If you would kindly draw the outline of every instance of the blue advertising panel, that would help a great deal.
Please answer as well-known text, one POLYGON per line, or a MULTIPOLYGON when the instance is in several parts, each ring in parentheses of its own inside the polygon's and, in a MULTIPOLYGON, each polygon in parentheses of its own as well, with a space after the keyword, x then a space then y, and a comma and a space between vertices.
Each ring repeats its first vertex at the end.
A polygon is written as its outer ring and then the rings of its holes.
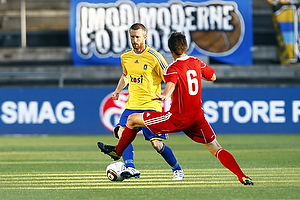
POLYGON ((211 124, 216 133, 300 133, 300 87, 292 88, 294 87, 284 88, 273 88, 267 87, 265 88, 225 88, 203 89, 202 100, 203 98, 203 106, 207 119, 211 124))
POLYGON ((108 131, 104 129, 100 121, 99 112, 100 103, 105 96, 113 90, 109 88, 99 89, 65 89, 43 88, 32 89, 26 88, 20 88, 18 89, 0 89, 0 104, 1 108, 0 113, 0 134, 93 134, 108 133, 108 131))
MULTIPOLYGON (((89 135, 98 134, 111 134, 113 128, 118 121, 120 115, 124 109, 125 103, 128 97, 128 91, 123 91, 120 95, 119 100, 115 101, 111 98, 111 94, 114 88, 25 88, 7 88, 5 89, 0 89, 0 134, 70 134, 74 135, 79 134, 85 134, 89 135)), ((202 93, 203 101, 203 106, 207 119, 210 123, 217 134, 222 133, 300 133, 300 87, 276 88, 271 88, 204 88, 202 93)), ((170 101, 163 102, 163 110, 168 110, 170 101)))
POLYGON ((136 22, 142 22, 147 28, 147 44, 162 54, 166 57, 171 57, 167 43, 170 34, 175 31, 184 33, 188 43, 188 47, 187 54, 195 56, 208 56, 218 61, 230 64, 247 65, 252 65, 252 54, 251 49, 253 45, 252 14, 252 0, 238 0, 232 1, 228 0, 218 1, 213 0, 209 1, 205 0, 174 1, 162 0, 132 0, 134 1, 122 0, 118 1, 108 0, 71 0, 70 13, 70 20, 69 35, 73 62, 75 66, 92 65, 120 65, 120 55, 131 48, 131 44, 128 30, 131 25, 136 22))

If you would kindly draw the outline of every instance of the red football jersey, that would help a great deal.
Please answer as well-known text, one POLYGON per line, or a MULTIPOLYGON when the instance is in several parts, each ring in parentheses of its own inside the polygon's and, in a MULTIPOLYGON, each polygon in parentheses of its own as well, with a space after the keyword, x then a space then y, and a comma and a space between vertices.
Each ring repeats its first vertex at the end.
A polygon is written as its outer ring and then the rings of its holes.
POLYGON ((172 82, 176 85, 172 97, 172 101, 170 111, 173 113, 181 113, 188 114, 188 113, 196 110, 201 109, 202 105, 201 96, 201 78, 204 77, 205 79, 210 80, 214 73, 214 69, 207 65, 197 58, 189 56, 184 56, 186 57, 181 57, 177 59, 170 65, 164 70, 164 77, 166 82, 172 82))

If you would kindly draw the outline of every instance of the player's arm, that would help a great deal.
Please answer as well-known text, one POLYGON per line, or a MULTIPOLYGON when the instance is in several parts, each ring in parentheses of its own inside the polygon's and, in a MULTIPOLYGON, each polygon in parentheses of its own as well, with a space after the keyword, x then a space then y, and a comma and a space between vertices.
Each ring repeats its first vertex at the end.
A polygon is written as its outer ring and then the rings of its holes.
POLYGON ((201 63, 201 69, 202 79, 208 81, 215 81, 216 79, 215 70, 211 67, 202 62, 201 63))
POLYGON ((172 94, 175 88, 175 84, 172 82, 168 82, 167 81, 166 86, 163 93, 160 95, 161 94, 157 94, 157 98, 151 99, 153 100, 157 100, 164 101, 170 97, 171 97, 172 94))
POLYGON ((202 79, 208 81, 215 81, 216 79, 216 75, 214 73, 211 78, 208 80, 204 77, 202 75, 202 79))
POLYGON ((123 74, 122 74, 120 78, 116 88, 114 92, 112 93, 112 97, 114 100, 118 100, 119 96, 119 93, 127 86, 128 82, 127 76, 123 74))

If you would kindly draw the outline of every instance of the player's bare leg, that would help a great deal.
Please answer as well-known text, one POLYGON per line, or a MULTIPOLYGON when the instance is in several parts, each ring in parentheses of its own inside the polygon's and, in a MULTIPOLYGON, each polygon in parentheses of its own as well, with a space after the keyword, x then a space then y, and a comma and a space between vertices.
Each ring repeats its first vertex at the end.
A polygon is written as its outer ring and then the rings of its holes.
POLYGON ((152 146, 155 150, 159 152, 161 149, 162 151, 163 145, 164 145, 162 141, 154 139, 155 140, 152 140, 150 141, 152 145, 152 146))
POLYGON ((216 140, 212 141, 213 142, 206 144, 202 144, 214 155, 216 155, 217 151, 223 147, 217 142, 219 141, 216 140))
POLYGON ((127 124, 126 125, 133 128, 138 127, 146 127, 143 120, 143 113, 134 113, 130 115, 129 115, 127 120, 127 124))
POLYGON ((213 142, 206 144, 203 145, 214 155, 218 158, 223 165, 223 166, 227 168, 235 174, 238 178, 241 183, 245 185, 253 185, 253 184, 250 178, 245 175, 242 171, 234 158, 229 152, 222 148, 222 147, 218 142, 216 139, 213 142))
POLYGON ((121 126, 119 126, 117 133, 119 138, 121 138, 122 134, 122 133, 125 128, 121 126))

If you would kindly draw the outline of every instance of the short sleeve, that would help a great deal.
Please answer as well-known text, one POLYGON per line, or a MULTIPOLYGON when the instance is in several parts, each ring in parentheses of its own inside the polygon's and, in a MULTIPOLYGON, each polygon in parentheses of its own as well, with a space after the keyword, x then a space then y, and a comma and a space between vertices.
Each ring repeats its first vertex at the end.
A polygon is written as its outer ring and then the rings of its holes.
POLYGON ((122 53, 121 58, 121 62, 122 70, 124 75, 127 76, 127 70, 124 63, 124 57, 122 53))
POLYGON ((206 80, 210 80, 212 77, 215 71, 213 68, 207 65, 202 62, 201 68, 202 78, 203 76, 206 80))
POLYGON ((178 74, 176 70, 172 64, 171 66, 170 66, 164 70, 164 76, 166 84, 168 82, 174 82, 172 83, 176 84, 178 79, 178 74))

